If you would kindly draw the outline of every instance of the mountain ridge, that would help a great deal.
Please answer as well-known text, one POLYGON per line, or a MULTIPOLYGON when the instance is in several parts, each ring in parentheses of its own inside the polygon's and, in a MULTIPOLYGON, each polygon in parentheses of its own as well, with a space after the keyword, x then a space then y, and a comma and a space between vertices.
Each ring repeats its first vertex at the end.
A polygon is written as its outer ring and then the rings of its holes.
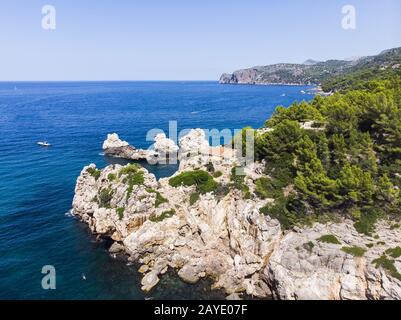
MULTIPOLYGON (((220 78, 219 83, 224 84, 259 84, 263 85, 275 84, 298 85, 321 85, 338 77, 345 76, 352 73, 369 70, 372 71, 379 71, 384 68, 400 69, 401 59, 401 47, 389 49, 383 51, 377 55, 362 57, 356 60, 329 60, 321 62, 309 59, 302 64, 288 63, 281 63, 263 66, 257 66, 244 69, 240 69, 231 73, 223 73, 220 78)), ((325 88, 328 89, 336 89, 334 88, 325 88)))

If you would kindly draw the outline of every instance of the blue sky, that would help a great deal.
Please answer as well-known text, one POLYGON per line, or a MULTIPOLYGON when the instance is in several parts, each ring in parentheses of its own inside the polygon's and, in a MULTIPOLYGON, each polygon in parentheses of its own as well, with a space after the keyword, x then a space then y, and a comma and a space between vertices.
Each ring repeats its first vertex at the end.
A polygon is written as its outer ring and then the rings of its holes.
POLYGON ((224 72, 229 72, 239 68, 283 62, 302 62, 309 58, 322 60, 375 54, 386 48, 401 46, 401 1, 397 0, 241 0, 108 0, 28 0, 1 0, 0 5, 0 81, 13 80, 215 80, 224 72), (341 8, 348 3, 354 5, 357 11, 357 30, 345 30, 341 28, 342 15, 341 8), (41 9, 46 3, 56 7, 56 30, 46 31, 41 28, 41 9))

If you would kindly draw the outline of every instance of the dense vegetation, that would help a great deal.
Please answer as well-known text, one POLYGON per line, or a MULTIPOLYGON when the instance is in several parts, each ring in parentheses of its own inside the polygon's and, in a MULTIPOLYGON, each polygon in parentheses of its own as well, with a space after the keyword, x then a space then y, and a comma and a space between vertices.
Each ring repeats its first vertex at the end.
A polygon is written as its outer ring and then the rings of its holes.
POLYGON ((399 187, 401 182, 401 77, 389 70, 383 77, 366 82, 358 72, 348 75, 355 80, 349 88, 341 87, 341 91, 329 97, 316 96, 310 103, 305 102, 295 103, 288 108, 278 107, 272 117, 266 122, 266 126, 274 130, 261 134, 255 134, 255 153, 258 160, 266 160, 266 174, 272 179, 262 179, 256 182, 256 194, 262 198, 272 198, 276 200, 274 205, 264 208, 260 211, 280 219, 285 228, 295 224, 323 218, 330 214, 342 215, 354 219, 358 231, 368 234, 373 233, 373 225, 380 216, 399 216, 401 212, 401 200, 399 187), (302 129, 302 123, 312 121, 315 125, 310 129, 302 129))
POLYGON ((395 76, 401 76, 401 48, 395 48, 393 49, 387 50, 376 56, 363 58, 354 66, 346 70, 343 74, 327 78, 322 81, 322 87, 324 91, 347 91, 351 89, 362 89, 373 90, 378 83, 376 81, 388 80, 395 76))
POLYGON ((205 193, 212 192, 216 190, 218 186, 218 184, 208 172, 201 170, 195 170, 193 171, 187 171, 180 174, 174 177, 169 180, 169 184, 174 187, 182 186, 195 186, 197 191, 198 192, 203 194, 205 193))

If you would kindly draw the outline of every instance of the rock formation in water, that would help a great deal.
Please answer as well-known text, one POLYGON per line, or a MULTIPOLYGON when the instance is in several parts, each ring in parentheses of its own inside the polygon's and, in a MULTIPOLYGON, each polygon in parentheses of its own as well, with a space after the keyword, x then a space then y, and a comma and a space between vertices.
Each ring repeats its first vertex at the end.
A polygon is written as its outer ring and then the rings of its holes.
MULTIPOLYGON (((259 199, 255 193, 255 180, 264 176, 264 163, 250 164, 244 168, 244 175, 238 180, 233 175, 233 168, 239 164, 233 150, 221 147, 211 149, 202 130, 197 129, 180 139, 180 170, 170 178, 163 178, 159 180, 145 169, 132 164, 127 166, 111 165, 100 171, 92 164, 83 169, 77 181, 73 203, 73 213, 86 223, 95 234, 110 238, 116 242, 110 250, 116 252, 123 250, 134 260, 141 264, 139 271, 143 273, 142 286, 143 291, 150 291, 169 268, 176 270, 180 278, 189 283, 196 283, 199 279, 207 277, 213 280, 213 288, 222 288, 229 295, 245 293, 254 297, 262 298, 272 296, 279 299, 401 299, 401 250, 400 246, 401 232, 400 228, 390 228, 387 223, 379 222, 376 227, 376 237, 367 236, 357 232, 349 220, 284 231, 276 220, 258 211, 272 199, 259 199), (193 184, 187 182, 195 171, 202 179, 193 184), (207 192, 196 183, 204 183, 203 187, 213 187, 213 192, 207 192), (171 181, 184 176, 183 183, 178 185, 171 181)), ((127 144, 114 136, 104 145, 108 148, 127 148, 127 144)), ((168 147, 175 147, 168 141, 168 147)))
POLYGON ((106 139, 103 144, 103 150, 105 155, 130 160, 146 160, 153 164, 160 163, 165 163, 171 158, 176 159, 177 157, 178 147, 173 140, 167 138, 164 133, 158 134, 155 136, 153 145, 150 149, 146 150, 141 149, 137 149, 133 146, 129 145, 129 143, 120 139, 117 133, 108 134, 106 139))

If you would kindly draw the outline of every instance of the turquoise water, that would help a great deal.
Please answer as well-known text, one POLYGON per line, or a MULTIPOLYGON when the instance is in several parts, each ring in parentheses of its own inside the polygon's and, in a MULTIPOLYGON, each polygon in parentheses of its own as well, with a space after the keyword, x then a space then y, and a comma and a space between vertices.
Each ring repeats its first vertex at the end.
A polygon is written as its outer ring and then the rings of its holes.
MULTIPOLYGON (((300 92, 308 87, 274 86, 248 86, 220 85, 215 82, 107 82, 19 83, 0 83, 0 299, 120 299, 167 298, 200 298, 221 297, 220 292, 208 292, 206 282, 195 286, 183 284, 172 274, 164 278, 160 286, 146 296, 140 290, 140 278, 134 266, 128 266, 126 262, 110 257, 104 243, 97 243, 84 224, 65 214, 71 209, 75 181, 83 166, 93 162, 102 168, 113 160, 101 156, 101 145, 108 132, 115 132, 135 146, 144 148, 152 144, 145 139, 146 132, 153 128, 168 129, 168 120, 177 120, 179 129, 199 127, 210 129, 239 128, 250 125, 259 128, 273 111, 276 104, 289 105, 292 101, 312 98, 300 92), (41 286, 41 270, 43 265, 54 265, 56 269, 56 290, 43 290, 41 286), (35 143, 41 140, 48 140, 53 146, 45 150, 35 143)), ((158 177, 167 176, 173 173, 176 168, 168 166, 160 166, 150 168, 158 177)))

